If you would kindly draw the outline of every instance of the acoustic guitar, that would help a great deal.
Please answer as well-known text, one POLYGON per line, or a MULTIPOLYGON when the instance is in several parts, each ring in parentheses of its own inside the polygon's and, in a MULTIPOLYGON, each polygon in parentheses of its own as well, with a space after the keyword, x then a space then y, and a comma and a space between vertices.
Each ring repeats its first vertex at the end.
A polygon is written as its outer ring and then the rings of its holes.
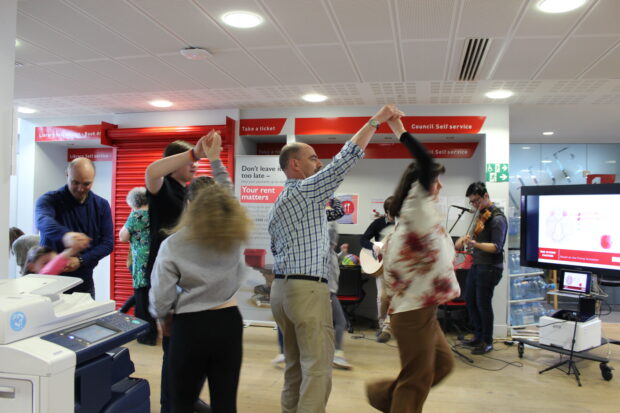
MULTIPOLYGON (((378 277, 382 275, 383 271, 383 258, 382 254, 377 257, 372 249, 362 248, 360 251, 360 265, 364 273, 372 277, 378 277)), ((374 244, 380 246, 378 247, 383 247, 383 243, 379 242, 375 242, 374 244)))

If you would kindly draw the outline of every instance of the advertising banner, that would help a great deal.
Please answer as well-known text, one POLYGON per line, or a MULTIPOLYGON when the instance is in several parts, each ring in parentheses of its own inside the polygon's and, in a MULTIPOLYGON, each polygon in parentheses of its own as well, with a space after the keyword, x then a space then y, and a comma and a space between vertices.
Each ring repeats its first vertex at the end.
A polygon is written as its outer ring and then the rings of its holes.
POLYGON ((273 279, 273 256, 270 249, 270 237, 268 233, 267 222, 268 214, 278 196, 283 189, 286 178, 279 165, 277 156, 237 156, 235 167, 235 187, 236 195, 255 223, 255 227, 244 252, 245 263, 249 268, 247 277, 238 294, 240 310, 246 323, 255 324, 273 323, 269 300, 270 290, 273 279))

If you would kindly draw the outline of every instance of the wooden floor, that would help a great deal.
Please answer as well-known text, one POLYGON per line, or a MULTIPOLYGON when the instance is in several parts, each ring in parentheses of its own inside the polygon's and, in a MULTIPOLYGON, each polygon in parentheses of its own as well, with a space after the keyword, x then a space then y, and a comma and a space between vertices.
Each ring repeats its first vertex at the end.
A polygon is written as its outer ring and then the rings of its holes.
MULTIPOLYGON (((612 381, 603 381, 597 362, 579 361, 583 387, 578 387, 573 377, 556 369, 541 375, 537 371, 558 361, 558 354, 527 347, 523 358, 519 359, 516 346, 508 346, 499 340, 490 356, 473 356, 475 363, 471 366, 457 360, 455 370, 444 382, 430 392, 424 412, 445 413, 517 412, 529 413, 537 410, 546 413, 614 413, 620 411, 620 345, 607 345, 594 350, 594 354, 611 357, 609 365, 619 369, 612 381), (519 363, 523 366, 508 365, 504 362, 519 363)), ((376 411, 367 404, 364 389, 365 381, 385 377, 395 377, 398 372, 398 355, 393 340, 388 345, 362 338, 354 339, 360 333, 374 339, 373 331, 346 335, 344 347, 347 357, 355 368, 350 371, 334 370, 332 391, 327 408, 327 412, 351 412, 360 413, 376 411)), ((270 327, 249 327, 244 330, 244 356, 238 400, 238 412, 267 413, 279 412, 280 393, 283 382, 283 371, 272 366, 270 361, 276 354, 276 332, 270 327)), ((133 342, 129 346, 136 369, 134 376, 148 379, 151 386, 151 412, 159 412, 159 387, 161 360, 161 348, 144 346, 133 342)), ((620 339, 620 324, 604 324, 606 337, 620 339)), ((208 391, 204 390, 202 396, 208 402, 208 391)))

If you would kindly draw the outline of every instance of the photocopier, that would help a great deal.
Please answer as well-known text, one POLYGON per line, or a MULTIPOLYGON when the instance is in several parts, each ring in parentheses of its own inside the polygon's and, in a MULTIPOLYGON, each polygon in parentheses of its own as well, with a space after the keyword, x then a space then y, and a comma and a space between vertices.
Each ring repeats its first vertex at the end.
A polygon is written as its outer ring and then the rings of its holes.
POLYGON ((20 278, 0 280, 0 412, 15 413, 148 413, 150 409, 150 389, 146 380, 129 377, 134 371, 134 365, 130 359, 128 349, 119 347, 137 337, 149 328, 148 323, 135 317, 116 312, 114 300, 94 301, 88 293, 62 294, 82 282, 80 278, 31 274, 20 278))

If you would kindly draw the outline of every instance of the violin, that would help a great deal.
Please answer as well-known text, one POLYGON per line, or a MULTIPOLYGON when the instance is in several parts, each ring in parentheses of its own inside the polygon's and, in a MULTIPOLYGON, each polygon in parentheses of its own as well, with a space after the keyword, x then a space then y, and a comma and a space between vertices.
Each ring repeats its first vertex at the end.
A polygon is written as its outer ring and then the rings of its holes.
POLYGON ((476 223, 473 232, 474 236, 478 235, 485 229, 485 225, 487 221, 488 221, 492 214, 490 210, 488 208, 486 211, 481 214, 480 213, 478 214, 476 223))
MULTIPOLYGON (((491 209, 487 209, 483 212, 477 210, 468 228, 467 235, 468 239, 473 239, 481 233, 485 229, 485 225, 487 221, 491 218, 492 214, 491 209)), ((471 254, 473 251, 473 247, 464 247, 468 254, 471 254)))

